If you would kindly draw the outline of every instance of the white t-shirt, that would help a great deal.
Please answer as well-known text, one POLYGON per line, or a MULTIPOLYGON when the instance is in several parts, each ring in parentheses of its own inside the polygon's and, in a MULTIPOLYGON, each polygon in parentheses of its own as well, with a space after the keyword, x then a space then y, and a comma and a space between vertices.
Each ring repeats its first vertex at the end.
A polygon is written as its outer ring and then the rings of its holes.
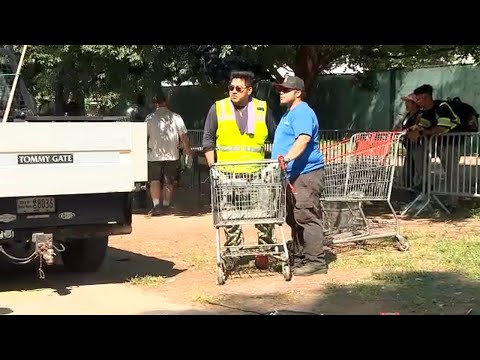
POLYGON ((162 107, 147 116, 145 120, 147 124, 147 132, 149 137, 148 146, 148 161, 174 161, 179 159, 179 154, 180 136, 187 133, 187 130, 184 122, 182 118, 179 114, 173 112, 166 107, 162 107))

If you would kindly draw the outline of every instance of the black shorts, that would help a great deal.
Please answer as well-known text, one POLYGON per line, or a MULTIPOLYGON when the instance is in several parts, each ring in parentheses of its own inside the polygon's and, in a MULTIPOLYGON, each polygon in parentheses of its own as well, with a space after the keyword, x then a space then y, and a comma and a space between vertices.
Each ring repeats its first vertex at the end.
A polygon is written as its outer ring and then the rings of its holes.
POLYGON ((172 185, 176 179, 178 175, 178 169, 180 165, 179 159, 174 161, 148 161, 148 175, 149 181, 159 181, 163 183, 163 184, 172 185))

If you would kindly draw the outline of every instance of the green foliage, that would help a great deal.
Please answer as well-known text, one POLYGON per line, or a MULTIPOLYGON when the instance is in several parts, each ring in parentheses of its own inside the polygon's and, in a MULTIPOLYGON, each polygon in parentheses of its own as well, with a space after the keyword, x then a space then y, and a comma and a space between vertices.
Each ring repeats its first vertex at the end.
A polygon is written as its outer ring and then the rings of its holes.
POLYGON ((153 93, 160 87, 162 81, 168 81, 174 84, 191 81, 211 89, 213 97, 218 93, 218 87, 223 88, 230 71, 235 68, 252 69, 258 78, 278 81, 282 79, 277 69, 283 66, 300 73, 309 80, 340 65, 348 63, 352 67, 361 67, 366 72, 359 76, 359 80, 368 87, 374 87, 369 74, 373 71, 400 68, 409 68, 442 64, 471 56, 475 59, 480 57, 479 46, 473 45, 322 45, 121 45, 35 45, 28 48, 23 75, 29 89, 39 98, 54 99, 55 92, 61 86, 66 97, 81 97, 91 99, 108 107, 114 107, 123 101, 133 100, 138 92, 153 93))

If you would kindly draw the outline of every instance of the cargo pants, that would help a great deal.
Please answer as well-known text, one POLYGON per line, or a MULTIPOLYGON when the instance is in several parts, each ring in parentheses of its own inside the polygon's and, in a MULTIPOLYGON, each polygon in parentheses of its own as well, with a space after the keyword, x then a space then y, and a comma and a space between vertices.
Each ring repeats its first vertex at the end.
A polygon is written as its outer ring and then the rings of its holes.
POLYGON ((323 248, 324 234, 320 197, 324 187, 324 170, 323 168, 298 176, 292 183, 295 189, 294 193, 287 187, 287 213, 286 222, 291 228, 293 246, 291 250, 294 260, 293 267, 300 267, 308 263, 321 265, 326 265, 325 253, 323 248))
MULTIPOLYGON (((242 229, 240 225, 236 225, 232 226, 228 226, 224 228, 225 236, 227 240, 226 241, 224 246, 238 246, 244 243, 244 237, 242 229)), ((267 244, 276 244, 275 239, 273 239, 273 224, 256 224, 255 226, 257 230, 258 236, 258 244, 262 245, 267 244)))

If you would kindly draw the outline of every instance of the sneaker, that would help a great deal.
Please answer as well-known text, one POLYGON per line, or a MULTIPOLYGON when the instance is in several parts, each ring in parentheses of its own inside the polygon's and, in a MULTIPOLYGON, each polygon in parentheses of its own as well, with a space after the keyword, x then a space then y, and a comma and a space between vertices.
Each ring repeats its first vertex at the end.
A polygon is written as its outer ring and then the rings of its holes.
POLYGON ((162 214, 162 210, 160 206, 161 205, 157 205, 149 211, 147 216, 153 217, 154 216, 160 216, 162 214))
POLYGON ((296 276, 307 276, 319 274, 326 274, 328 273, 328 269, 326 265, 311 263, 307 263, 307 264, 297 268, 294 268, 293 273, 296 276))

